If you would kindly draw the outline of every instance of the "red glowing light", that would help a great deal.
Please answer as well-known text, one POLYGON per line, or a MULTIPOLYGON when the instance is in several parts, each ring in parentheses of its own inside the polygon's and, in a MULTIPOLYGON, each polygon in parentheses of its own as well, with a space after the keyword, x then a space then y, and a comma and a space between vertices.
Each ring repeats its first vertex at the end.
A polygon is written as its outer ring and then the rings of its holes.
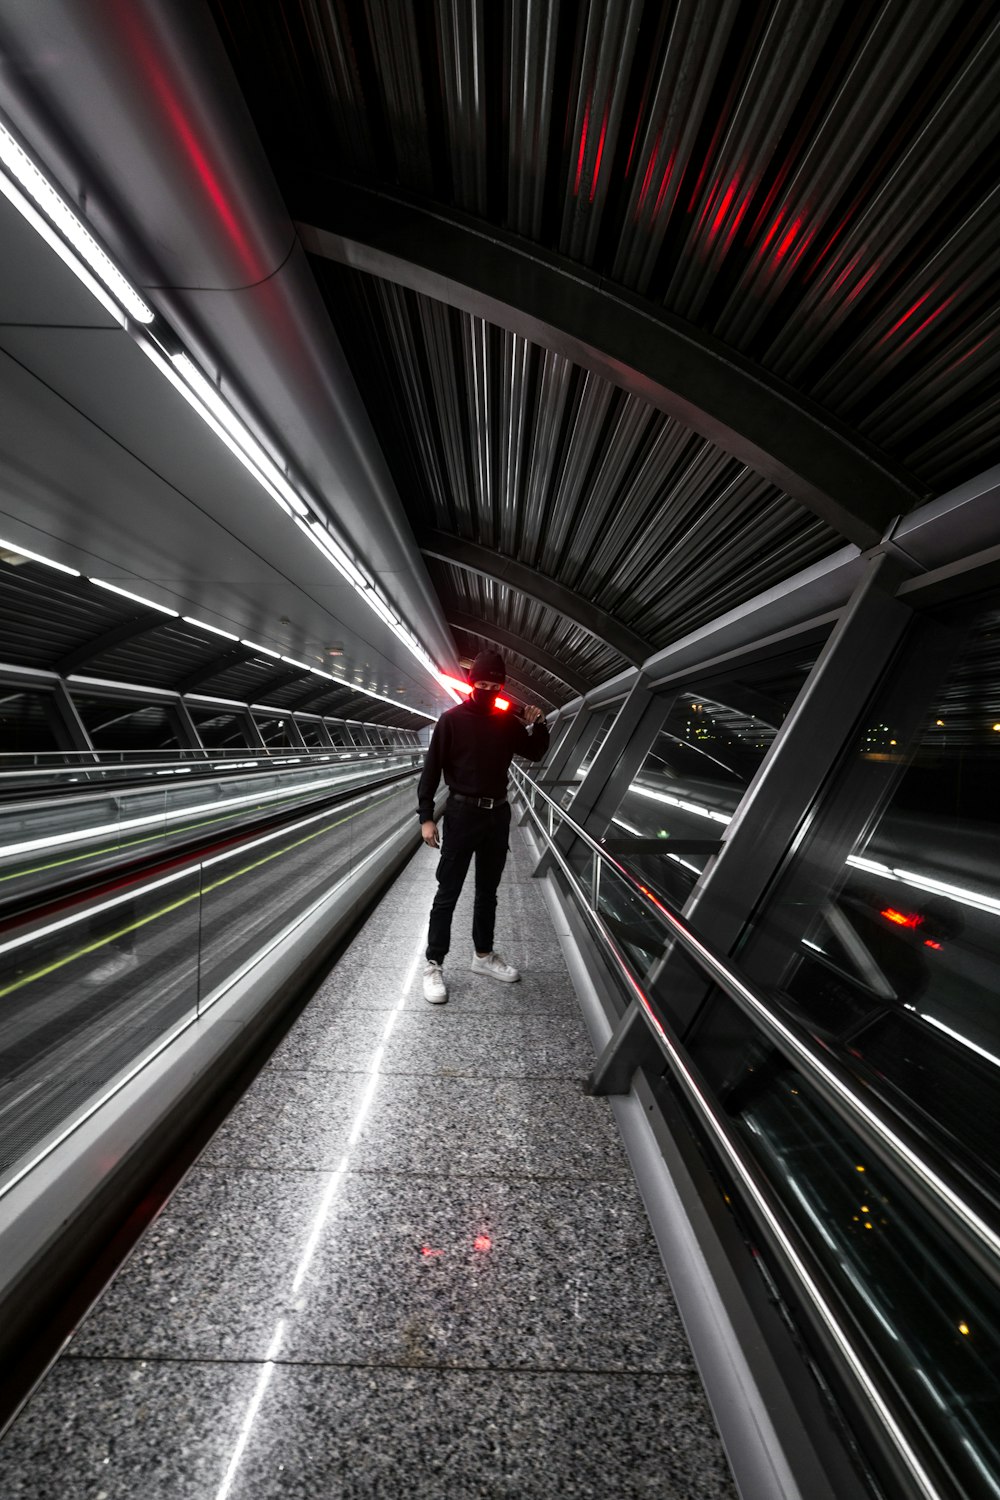
POLYGON ((489 1236, 485 1234, 476 1235, 473 1245, 474 1250, 478 1252, 488 1252, 492 1247, 492 1242, 489 1236))
POLYGON ((573 191, 574 197, 578 195, 585 155, 590 113, 591 102, 589 97, 586 106, 580 142, 576 172, 573 191))
POLYGON ((929 290, 911 306, 897 321, 888 331, 883 338, 883 342, 892 336, 923 304, 931 294, 929 290))
POLYGON ((737 189, 738 179, 734 178, 730 184, 716 213, 709 232, 710 236, 714 237, 720 228, 726 216, 731 205, 737 189))
POLYGON ((942 949, 942 943, 929 939, 924 940, 924 945, 934 950, 939 951, 942 949))
POLYGON ((423 1257, 440 1257, 444 1253, 443 1249, 433 1248, 428 1245, 422 1245, 420 1252, 423 1257))
POLYGON ((898 926, 914 929, 923 924, 924 917, 918 914, 912 913, 907 914, 890 907, 882 910, 880 914, 889 921, 898 926))
POLYGON ((784 257, 801 228, 802 222, 801 218, 796 218, 783 236, 775 252, 776 258, 780 260, 784 257))
POLYGON ((593 203, 605 143, 608 119, 607 107, 603 116, 597 152, 588 201, 593 203))
MULTIPOLYGON (((438 673, 438 680, 444 685, 466 696, 470 695, 473 689, 471 684, 443 673, 438 673)), ((495 701, 495 707, 501 711, 507 711, 511 706, 510 701, 503 697, 498 696, 495 701)))
POLYGON ((659 146, 659 135, 657 139, 650 157, 643 179, 638 201, 638 209, 640 210, 644 207, 653 173, 659 146))
POLYGON ((658 216, 669 184, 671 179, 676 155, 676 150, 671 155, 666 167, 654 205, 653 212, 654 219, 658 216))

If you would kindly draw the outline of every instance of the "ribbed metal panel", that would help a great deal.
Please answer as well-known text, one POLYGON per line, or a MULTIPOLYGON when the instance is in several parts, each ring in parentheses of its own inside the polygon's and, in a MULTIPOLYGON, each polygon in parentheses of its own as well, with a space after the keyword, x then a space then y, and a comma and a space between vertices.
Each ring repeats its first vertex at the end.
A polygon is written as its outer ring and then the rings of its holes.
MULTIPOLYGON (((324 276, 332 309, 414 524, 450 532, 526 564, 607 611, 654 645, 665 644, 835 549, 838 539, 828 527, 747 467, 661 412, 556 354, 444 305, 360 273, 327 267, 324 276)), ((444 605, 494 621, 557 656, 594 683, 627 666, 625 659, 554 613, 499 584, 453 567, 431 569, 444 605)))
MULTIPOLYGON (((993 5, 952 0, 890 0, 858 6, 851 0, 718 0, 717 4, 652 0, 513 0, 488 7, 483 0, 287 0, 263 8, 240 0, 212 2, 261 133, 277 164, 305 159, 336 175, 389 182, 488 220, 571 257, 721 339, 863 433, 935 490, 959 482, 993 456, 1000 349, 995 319, 998 291, 996 158, 1000 126, 1000 14, 993 5)), ((472 326, 457 363, 476 362, 478 330, 472 326)))
POLYGON ((179 622, 165 620, 163 625, 115 648, 94 657, 77 670, 94 676, 172 689, 189 674, 207 666, 224 652, 228 643, 221 638, 216 639, 179 622))
POLYGON ((42 565, 27 562, 16 566, 0 562, 0 661, 40 669, 51 669, 65 656, 101 634, 127 616, 126 602, 42 565))

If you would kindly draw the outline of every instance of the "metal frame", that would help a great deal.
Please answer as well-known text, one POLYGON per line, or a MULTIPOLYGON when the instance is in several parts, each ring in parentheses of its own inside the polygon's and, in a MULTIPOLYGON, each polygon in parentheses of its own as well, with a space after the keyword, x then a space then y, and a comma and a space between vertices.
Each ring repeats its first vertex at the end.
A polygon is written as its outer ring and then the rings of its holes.
POLYGON ((495 643, 507 650, 515 653, 562 683, 574 693, 583 694, 592 686, 589 680, 556 657, 542 648, 491 621, 481 621, 474 616, 448 609, 446 616, 449 626, 477 635, 495 643))
POLYGON ((353 267, 456 307, 556 351, 660 409, 745 462, 811 510, 842 535, 864 547, 876 543, 893 518, 910 510, 921 494, 913 477, 817 406, 709 336, 568 259, 446 209, 406 199, 389 191, 326 178, 299 168, 287 184, 298 233, 308 253, 353 267))
MULTIPOLYGON (((423 529, 417 532, 418 545, 424 555, 500 583, 564 617, 634 665, 639 665, 654 649, 637 634, 586 598, 535 569, 482 545, 435 530, 423 529)), ((516 650, 527 655, 519 645, 516 650)))

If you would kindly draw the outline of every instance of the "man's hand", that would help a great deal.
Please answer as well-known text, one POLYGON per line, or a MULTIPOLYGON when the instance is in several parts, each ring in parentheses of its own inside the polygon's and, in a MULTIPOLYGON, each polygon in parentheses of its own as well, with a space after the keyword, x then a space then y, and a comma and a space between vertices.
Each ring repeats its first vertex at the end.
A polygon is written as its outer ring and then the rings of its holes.
POLYGON ((440 847, 440 843, 436 821, 431 820, 421 823, 421 832, 424 843, 429 847, 434 848, 440 847))
POLYGON ((542 710, 537 706, 533 705, 525 706, 524 713, 524 720, 527 725, 533 724, 543 717, 542 710))

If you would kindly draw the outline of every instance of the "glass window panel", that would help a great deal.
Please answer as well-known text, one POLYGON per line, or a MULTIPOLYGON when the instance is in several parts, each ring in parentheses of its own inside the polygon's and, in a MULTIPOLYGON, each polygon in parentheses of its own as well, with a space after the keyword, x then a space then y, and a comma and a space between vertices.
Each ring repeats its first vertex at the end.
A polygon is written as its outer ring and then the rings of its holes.
POLYGON ((175 716, 168 705, 78 694, 73 691, 73 701, 96 749, 146 751, 181 748, 175 716))
POLYGON ((244 748, 251 744, 249 727, 244 716, 230 711, 201 708, 188 704, 189 711, 203 744, 210 749, 244 748))
POLYGON ((31 754, 58 750, 60 746, 55 730, 48 695, 0 686, 0 757, 0 770, 13 764, 6 757, 16 754, 31 754))
POLYGON ((871 1064, 884 1088, 912 1115, 943 1131, 976 1173, 996 1174, 995 1146, 1000 1120, 1000 658, 1000 600, 980 604, 958 630, 954 621, 919 622, 812 819, 810 832, 778 881, 773 898, 743 944, 740 960, 765 987, 780 988, 812 1023, 871 1064))

